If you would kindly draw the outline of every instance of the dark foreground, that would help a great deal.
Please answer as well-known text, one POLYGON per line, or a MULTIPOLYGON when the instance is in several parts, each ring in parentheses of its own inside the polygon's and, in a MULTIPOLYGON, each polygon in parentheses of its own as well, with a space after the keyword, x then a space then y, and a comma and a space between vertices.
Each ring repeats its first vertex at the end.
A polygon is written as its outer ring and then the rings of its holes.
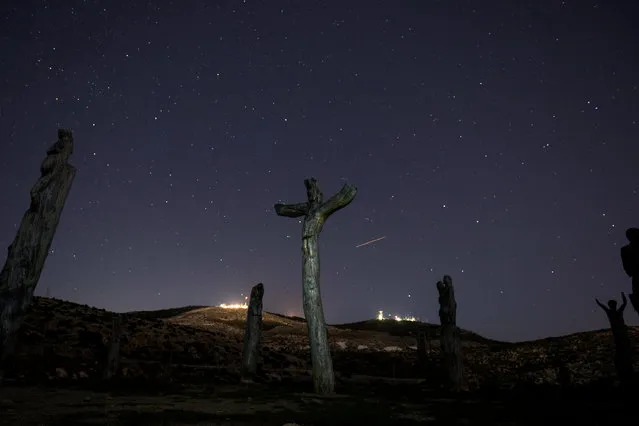
POLYGON ((599 390, 559 391, 555 389, 530 389, 526 391, 467 393, 461 396, 448 395, 428 388, 423 384, 376 382, 362 380, 341 384, 337 396, 324 398, 309 393, 310 383, 192 386, 122 383, 101 389, 105 385, 7 386, 0 389, 0 422, 3 426, 18 425, 178 425, 283 425, 289 423, 305 426, 346 424, 351 425, 538 425, 551 422, 574 425, 612 425, 637 424, 627 415, 633 411, 615 389, 599 390))

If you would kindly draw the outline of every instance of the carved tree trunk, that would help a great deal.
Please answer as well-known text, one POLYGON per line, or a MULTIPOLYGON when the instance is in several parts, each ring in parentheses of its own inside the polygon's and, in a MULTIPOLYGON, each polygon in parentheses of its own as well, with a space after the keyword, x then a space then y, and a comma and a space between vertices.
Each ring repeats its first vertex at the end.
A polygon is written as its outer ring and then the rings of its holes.
POLYGON ((116 314, 112 322, 112 334, 109 347, 109 350, 104 373, 104 379, 109 380, 116 376, 119 368, 120 354, 120 347, 122 332, 122 316, 116 314))
MULTIPOLYGON (((29 209, 25 213, 13 243, 9 246, 7 260, 0 274, 0 363, 4 364, 13 354, 16 333, 30 303, 52 243, 57 226, 76 171, 67 161, 73 150, 73 140, 71 131, 60 129, 58 133, 58 141, 47 151, 47 155, 41 166, 41 176, 31 190, 31 200, 29 209)), ((0 371, 0 382, 4 372, 0 371)))
POLYGON ((445 275, 443 281, 437 281, 437 287, 439 294, 439 302, 440 306, 439 313, 441 326, 440 339, 444 366, 447 370, 448 375, 453 391, 466 390, 464 379, 461 351, 461 343, 459 329, 456 324, 456 310, 457 306, 454 295, 454 290, 451 276, 445 275))
POLYGON ((614 363, 617 375, 619 380, 622 385, 630 385, 634 382, 633 351, 628 332, 628 328, 625 323, 623 315, 626 305, 625 298, 623 304, 618 309, 617 307, 600 305, 607 315, 610 324, 615 346, 614 363))
POLYGON ((629 340, 627 326, 624 325, 622 329, 612 330, 615 342, 615 349, 614 362, 617 375, 621 384, 625 386, 629 386, 633 384, 635 380, 633 353, 632 347, 629 340))
POLYGON ((304 181, 307 191, 308 202, 293 204, 278 204, 274 205, 277 215, 289 217, 304 217, 302 237, 302 260, 303 306, 308 329, 311 353, 314 389, 317 394, 326 395, 334 392, 335 382, 331 356, 324 316, 320 290, 320 262, 318 246, 318 238, 325 222, 333 213, 351 203, 356 196, 357 190, 354 185, 344 185, 340 191, 325 202, 317 182, 313 177, 304 181))
POLYGON ((257 372, 257 366, 262 330, 262 314, 264 287, 261 282, 252 288, 247 313, 244 340, 242 365, 241 380, 244 382, 251 382, 254 378, 257 372))
POLYGON ((632 278, 632 294, 629 294, 628 297, 630 299, 631 305, 637 314, 639 314, 639 276, 636 276, 632 278))

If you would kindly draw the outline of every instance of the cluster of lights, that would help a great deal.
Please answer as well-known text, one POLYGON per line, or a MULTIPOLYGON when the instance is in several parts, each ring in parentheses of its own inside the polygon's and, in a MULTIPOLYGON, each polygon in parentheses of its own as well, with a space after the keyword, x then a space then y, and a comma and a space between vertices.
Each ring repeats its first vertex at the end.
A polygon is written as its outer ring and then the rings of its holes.
POLYGON ((223 304, 225 303, 218 305, 218 307, 226 309, 247 309, 248 307, 249 306, 245 303, 241 304, 223 304))
POLYGON ((224 304, 226 303, 219 304, 218 307, 225 309, 246 309, 248 308, 247 299, 248 301, 248 296, 244 296, 245 303, 224 304))
POLYGON ((417 321, 417 318, 410 316, 401 317, 397 315, 393 316, 389 315, 385 318, 382 310, 380 310, 379 312, 378 310, 377 320, 384 320, 388 318, 393 319, 397 321, 409 321, 413 322, 417 321))

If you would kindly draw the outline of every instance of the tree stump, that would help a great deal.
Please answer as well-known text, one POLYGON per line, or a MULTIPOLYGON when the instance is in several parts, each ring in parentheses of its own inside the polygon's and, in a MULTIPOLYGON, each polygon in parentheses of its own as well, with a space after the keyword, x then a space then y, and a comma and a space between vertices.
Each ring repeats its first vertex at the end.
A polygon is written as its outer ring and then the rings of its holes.
POLYGON ((264 286, 260 283, 252 287, 247 312, 244 339, 241 378, 242 382, 252 382, 257 373, 257 368, 262 330, 262 317, 264 286))
POLYGON ((112 333, 109 346, 109 349, 104 372, 104 379, 109 380, 115 377, 118 373, 120 357, 120 347, 123 327, 122 315, 116 314, 112 321, 112 333))
POLYGON ((451 276, 445 275, 442 281, 437 281, 437 287, 439 294, 439 302, 440 306, 439 313, 441 327, 440 338, 443 361, 453 391, 457 391, 466 390, 464 378, 462 357, 461 352, 461 342, 459 330, 456 324, 456 311, 457 305, 455 300, 453 284, 451 276))
POLYGON ((68 195, 76 172, 75 168, 67 162, 73 151, 73 138, 70 130, 59 129, 58 139, 47 152, 40 169, 41 175, 31 190, 30 207, 25 213, 14 240, 8 249, 8 256, 0 275, 0 365, 0 382, 3 376, 5 363, 13 354, 16 333, 31 301, 47 257, 68 195))
POLYGON ((311 354, 314 389, 317 394, 328 395, 334 393, 335 381, 320 291, 320 261, 318 245, 318 238, 325 222, 332 214, 350 204, 356 196, 357 190, 353 185, 345 184, 342 189, 328 200, 323 203, 323 195, 319 188, 318 183, 313 177, 304 181, 307 192, 307 202, 292 204, 275 204, 276 215, 295 218, 304 216, 302 231, 302 263, 303 307, 308 330, 311 354))
POLYGON ((417 332, 417 351, 418 369, 423 376, 427 368, 428 361, 428 357, 430 350, 428 336, 426 329, 419 329, 417 332))

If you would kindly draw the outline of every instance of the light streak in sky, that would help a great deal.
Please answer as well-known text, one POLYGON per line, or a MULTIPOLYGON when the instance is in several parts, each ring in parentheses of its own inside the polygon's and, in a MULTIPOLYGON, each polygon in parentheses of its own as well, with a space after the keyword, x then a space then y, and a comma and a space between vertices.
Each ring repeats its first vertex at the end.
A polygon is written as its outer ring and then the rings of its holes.
POLYGON ((382 237, 377 238, 360 244, 355 246, 355 248, 358 248, 381 240, 386 238, 386 236, 382 236, 382 237))

